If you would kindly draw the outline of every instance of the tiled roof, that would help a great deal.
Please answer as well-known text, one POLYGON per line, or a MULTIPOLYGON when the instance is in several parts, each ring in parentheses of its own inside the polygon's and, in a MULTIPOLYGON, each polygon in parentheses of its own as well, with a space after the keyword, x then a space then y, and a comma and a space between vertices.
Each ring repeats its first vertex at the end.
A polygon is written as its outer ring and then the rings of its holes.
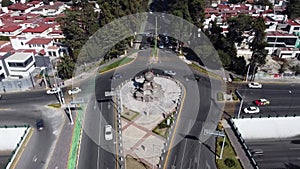
POLYGON ((278 37, 282 36, 282 37, 286 36, 297 37, 295 35, 281 32, 279 31, 274 31, 270 32, 267 32, 267 36, 278 36, 278 37))
POLYGON ((24 30, 23 29, 23 33, 31 32, 34 33, 41 33, 47 30, 48 28, 49 30, 49 26, 45 25, 41 26, 40 26, 33 28, 28 28, 24 30))
POLYGON ((11 44, 7 45, 3 46, 5 47, 0 48, 0 52, 10 52, 14 50, 11 44))
POLYGON ((11 26, 6 26, 0 27, 0 32, 13 32, 21 28, 21 26, 13 25, 9 25, 11 26))
POLYGON ((34 38, 30 40, 25 44, 39 44, 44 45, 49 44, 52 40, 53 39, 45 38, 34 38))
POLYGON ((21 10, 19 11, 24 10, 25 10, 31 7, 26 5, 25 5, 21 3, 15 3, 17 4, 13 4, 9 6, 8 7, 9 10, 21 10))
POLYGON ((291 19, 288 19, 287 22, 289 25, 294 26, 300 26, 300 24, 299 24, 291 19))

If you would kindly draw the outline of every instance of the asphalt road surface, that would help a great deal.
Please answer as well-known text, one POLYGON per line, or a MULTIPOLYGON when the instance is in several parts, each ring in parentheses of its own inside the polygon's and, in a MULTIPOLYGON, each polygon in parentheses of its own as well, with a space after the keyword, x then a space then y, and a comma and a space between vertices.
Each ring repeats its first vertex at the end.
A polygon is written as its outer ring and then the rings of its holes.
POLYGON ((45 104, 56 102, 55 96, 47 96, 45 91, 34 91, 36 92, 14 93, 8 94, 4 94, 0 102, 0 109, 1 107, 0 116, 0 125, 23 125, 28 124, 34 128, 37 127, 35 123, 37 119, 43 119, 45 124, 44 130, 40 131, 35 130, 24 151, 16 167, 18 169, 28 168, 35 169, 39 169, 46 168, 47 161, 49 162, 51 155, 51 149, 57 137, 58 132, 63 122, 63 116, 65 115, 60 112, 56 112, 50 109, 44 107, 45 104))
POLYGON ((245 86, 238 90, 244 98, 244 101, 243 108, 253 105, 256 105, 252 102, 257 99, 264 98, 270 101, 270 105, 262 106, 258 107, 260 108, 260 112, 256 114, 245 114, 242 110, 240 116, 248 117, 252 116, 254 117, 258 117, 260 116, 265 117, 269 115, 273 117, 277 116, 282 117, 286 115, 291 116, 296 115, 298 116, 300 112, 300 104, 298 104, 298 101, 300 97, 300 85, 298 84, 263 84, 263 88, 261 89, 248 89, 245 83, 245 86))
POLYGON ((259 155, 254 156, 255 159, 259 167, 259 168, 264 169, 286 169, 288 168, 293 169, 300 168, 300 137, 293 137, 295 138, 282 139, 278 140, 274 139, 270 140, 246 140, 246 143, 250 150, 251 149, 259 149, 263 151, 263 155, 259 155))
POLYGON ((115 141, 116 135, 113 136, 113 140, 105 140, 104 135, 105 125, 110 125, 115 129, 115 123, 114 119, 115 112, 114 108, 115 106, 111 97, 105 97, 105 91, 111 91, 111 81, 110 79, 114 72, 112 71, 107 73, 97 76, 91 84, 95 83, 93 87, 95 92, 92 95, 88 103, 84 121, 84 127, 81 144, 78 166, 79 169, 91 168, 96 169, 116 168, 116 160, 115 141))

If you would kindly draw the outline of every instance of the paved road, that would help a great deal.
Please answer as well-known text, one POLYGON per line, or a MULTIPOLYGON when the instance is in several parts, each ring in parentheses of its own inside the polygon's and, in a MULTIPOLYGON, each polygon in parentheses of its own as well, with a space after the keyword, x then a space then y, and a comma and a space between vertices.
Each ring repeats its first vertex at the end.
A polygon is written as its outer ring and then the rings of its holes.
MULTIPOLYGON (((40 107, 31 108, 35 106, 33 105, 26 107, 23 105, 15 104, 10 110, 1 110, 0 115, 1 116, 0 123, 2 125, 12 125, 16 124, 20 125, 25 124, 29 124, 35 128, 35 121, 40 118, 44 119, 45 126, 44 130, 40 131, 35 130, 24 151, 16 167, 18 169, 28 168, 35 169, 39 169, 46 168, 45 164, 50 160, 51 149, 57 137, 58 132, 61 126, 63 120, 63 114, 58 113, 53 111, 53 110, 38 106, 40 107)), ((15 100, 18 102, 18 98, 16 96, 15 100)), ((30 104, 30 100, 29 102, 26 104, 30 104)))
POLYGON ((202 80, 196 81, 193 76, 193 72, 171 52, 166 52, 165 50, 161 50, 159 55, 161 60, 167 61, 169 67, 179 73, 174 77, 182 82, 186 89, 186 96, 180 119, 178 119, 177 130, 174 136, 174 143, 170 153, 164 155, 164 159, 169 158, 163 167, 170 168, 174 167, 183 169, 186 168, 216 168, 214 160, 215 159, 214 148, 214 137, 208 136, 202 136, 203 128, 211 129, 215 129, 217 122, 222 112, 218 109, 220 105, 214 102, 215 98, 211 97, 215 95, 215 91, 210 90, 212 85, 220 85, 218 81, 211 81, 206 77, 199 76, 202 80), (212 116, 208 116, 210 111, 213 112, 212 116), (206 121, 210 121, 209 122, 205 124, 206 121))
POLYGON ((300 85, 298 84, 263 84, 263 88, 261 89, 250 89, 246 88, 246 85, 240 89, 239 90, 239 91, 243 96, 245 98, 244 101, 243 108, 252 105, 254 105, 253 101, 260 98, 265 98, 269 100, 270 100, 271 104, 266 106, 260 106, 260 108, 261 112, 257 114, 246 114, 242 112, 241 116, 248 117, 252 116, 257 117, 261 115, 262 116, 269 116, 267 115, 275 116, 277 115, 282 117, 288 114, 289 116, 293 116, 294 114, 299 115, 300 106, 297 101, 300 96, 300 85))
POLYGON ((292 138, 281 140, 283 139, 279 140, 274 139, 270 140, 246 140, 246 143, 250 150, 251 149, 259 149, 263 150, 263 155, 261 156, 255 156, 255 159, 258 164, 259 167, 263 169, 270 169, 277 168, 275 169, 296 168, 300 168, 300 137, 294 137, 296 138, 292 138))
POLYGON ((114 72, 112 71, 98 76, 94 79, 91 80, 94 82, 87 82, 92 84, 95 83, 93 87, 95 92, 89 100, 85 116, 84 123, 84 128, 82 137, 78 168, 82 169, 89 168, 104 168, 102 169, 111 168, 116 168, 115 141, 116 135, 114 135, 114 139, 109 141, 105 140, 104 135, 105 125, 110 124, 115 128, 114 113, 114 105, 113 101, 111 97, 105 97, 105 91, 111 91, 111 82, 110 78, 114 72))

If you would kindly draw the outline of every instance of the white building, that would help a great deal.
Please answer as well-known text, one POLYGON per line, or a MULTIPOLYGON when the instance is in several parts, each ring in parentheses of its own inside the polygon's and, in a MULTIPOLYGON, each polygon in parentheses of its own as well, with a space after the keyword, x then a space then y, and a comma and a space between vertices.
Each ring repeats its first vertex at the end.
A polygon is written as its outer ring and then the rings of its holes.
POLYGON ((32 72, 34 71, 35 67, 35 61, 34 54, 32 53, 16 53, 10 56, 5 59, 5 63, 8 70, 9 77, 14 78, 18 78, 29 77, 32 72))
POLYGON ((276 31, 272 32, 267 32, 266 38, 267 44, 266 50, 268 50, 268 54, 270 54, 274 53, 275 50, 279 48, 296 48, 299 42, 299 37, 292 34, 288 34, 287 32, 279 31, 276 31))

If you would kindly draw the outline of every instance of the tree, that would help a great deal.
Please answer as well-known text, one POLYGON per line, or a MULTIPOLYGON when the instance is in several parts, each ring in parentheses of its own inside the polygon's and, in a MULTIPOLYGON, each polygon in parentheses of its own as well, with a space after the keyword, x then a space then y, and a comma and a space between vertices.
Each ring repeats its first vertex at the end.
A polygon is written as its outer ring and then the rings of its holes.
POLYGON ((1 5, 3 6, 1 7, 6 7, 12 5, 14 3, 12 1, 8 0, 2 0, 1 5))
POLYGON ((245 57, 235 57, 237 56, 233 57, 231 61, 230 70, 233 71, 238 74, 245 74, 246 62, 244 58, 245 57))
POLYGON ((298 0, 289 0, 289 4, 288 4, 286 12, 289 18, 294 19, 300 17, 300 1, 298 0))
POLYGON ((75 63, 69 56, 65 56, 61 58, 59 63, 57 67, 58 72, 58 76, 63 79, 67 79, 72 78, 75 67, 75 63))

